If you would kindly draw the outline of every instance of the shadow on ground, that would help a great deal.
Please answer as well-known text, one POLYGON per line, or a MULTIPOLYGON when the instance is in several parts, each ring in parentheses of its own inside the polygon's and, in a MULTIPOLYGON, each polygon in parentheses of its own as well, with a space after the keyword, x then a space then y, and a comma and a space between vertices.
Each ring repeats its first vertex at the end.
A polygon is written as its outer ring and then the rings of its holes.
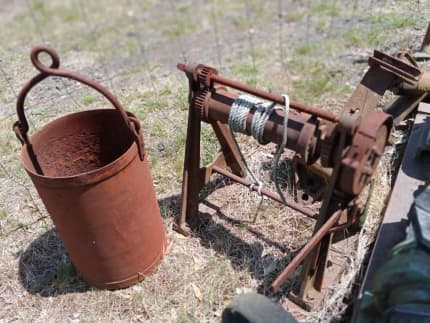
MULTIPOLYGON (((290 261, 294 258, 300 249, 294 251, 290 250, 277 241, 273 240, 268 235, 253 229, 248 225, 252 222, 232 218, 224 213, 220 208, 206 200, 201 200, 199 203, 205 205, 207 209, 212 209, 215 213, 200 212, 199 217, 198 226, 192 230, 192 234, 199 238, 203 247, 212 249, 229 260, 236 271, 248 271, 254 279, 258 280, 259 284, 257 290, 259 293, 277 298, 296 287, 297 282, 295 274, 285 282, 280 290, 274 294, 270 290, 271 284, 286 267, 290 261), (235 234, 229 227, 242 227, 255 238, 253 242, 248 242, 235 234), (272 254, 263 255, 264 248, 263 244, 278 250, 285 255, 278 259, 272 254), (228 225, 216 222, 213 218, 214 215, 228 225)), ((160 204, 170 207, 170 215, 178 215, 180 211, 180 196, 175 196, 162 200, 160 204)), ((342 241, 356 234, 361 228, 356 227, 336 232, 333 237, 333 244, 342 241)), ((296 272, 300 273, 300 266, 296 272)), ((213 187, 208 194, 213 192, 213 187)))
MULTIPOLYGON (((236 271, 246 271, 250 273, 254 279, 259 280, 258 292, 267 295, 271 294, 269 286, 297 253, 287 249, 280 243, 271 239, 264 234, 249 227, 250 222, 232 218, 221 211, 219 207, 211 203, 205 198, 216 190, 224 186, 233 184, 231 181, 220 180, 216 180, 210 183, 201 191, 205 191, 204 196, 201 196, 200 203, 213 210, 215 214, 211 214, 204 212, 199 212, 199 218, 197 227, 192 230, 192 235, 199 238, 203 247, 212 249, 229 260, 236 271), (250 243, 239 237, 226 226, 221 223, 217 223, 212 216, 216 216, 224 222, 229 225, 237 227, 246 227, 246 231, 255 237, 254 242, 250 243), (274 255, 270 254, 262 255, 264 248, 263 244, 270 245, 286 255, 280 259, 276 259, 274 255)), ((176 217, 180 215, 181 195, 174 195, 158 201, 164 217, 176 217)), ((292 288, 292 281, 288 281, 282 291, 292 288)), ((281 295, 279 292, 271 296, 281 295)))
MULTIPOLYGON (((199 238, 203 247, 212 249, 229 260, 236 271, 246 271, 250 273, 252 277, 261 283, 258 289, 261 293, 268 294, 270 285, 280 272, 292 258, 294 254, 276 241, 274 241, 262 233, 247 226, 251 223, 246 221, 235 219, 223 213, 220 209, 205 198, 217 189, 233 184, 231 181, 220 179, 208 183, 202 191, 205 193, 201 197, 199 203, 214 211, 214 215, 204 212, 199 212, 199 217, 197 227, 192 229, 192 235, 199 238), (256 238, 254 242, 250 243, 237 236, 226 226, 213 220, 215 215, 224 222, 231 226, 240 227, 246 227, 246 231, 250 233, 256 238), (262 256, 263 250, 263 243, 279 250, 287 256, 279 260, 275 260, 274 256, 270 254, 262 256)), ((158 201, 164 217, 176 217, 180 215, 181 195, 173 195, 158 201)))
MULTIPOLYGON (((270 285, 280 272, 292 258, 294 254, 287 250, 280 244, 261 233, 250 228, 245 229, 257 238, 253 243, 247 242, 230 231, 228 227, 214 221, 209 213, 200 213, 198 227, 193 230, 193 234, 201 240, 201 245, 206 248, 210 248, 229 259, 234 269, 238 271, 247 271, 261 283, 257 291, 264 294, 268 294, 270 285), (263 248, 263 242, 283 252, 286 256, 276 261, 274 256, 270 254, 262 256, 263 248)), ((30 293, 48 297, 71 293, 84 292, 92 288, 80 276, 73 266, 62 243, 55 230, 51 229, 40 236, 29 245, 19 256, 19 273, 21 284, 30 293)), ((180 211, 181 195, 175 195, 158 200, 163 217, 177 217, 180 211)), ((209 202, 204 199, 201 203, 215 210, 218 217, 225 222, 233 226, 242 226, 247 224, 243 221, 234 219, 226 215, 209 202)), ((211 192, 215 187, 210 188, 211 192)))
MULTIPOLYGON (((31 294, 40 295, 44 297, 56 296, 69 293, 76 293, 85 292, 93 288, 83 280, 72 264, 65 248, 55 229, 51 229, 42 234, 35 240, 22 252, 18 254, 19 258, 19 276, 22 286, 31 294)), ((175 210, 179 208, 180 202, 180 195, 176 195, 168 198, 159 200, 160 210, 171 210, 174 215, 179 214, 175 210)), ((162 212, 164 217, 169 216, 170 211, 162 212)))
MULTIPOLYGON (((25 250, 18 254, 19 258, 19 276, 21 284, 30 294, 39 295, 46 297, 56 296, 69 293, 76 293, 85 292, 93 288, 83 280, 72 264, 65 248, 55 229, 51 229, 42 234, 29 245, 25 250)), ((177 216, 180 203, 180 195, 175 195, 158 201, 161 209, 164 218, 171 214, 177 216)))
POLYGON ((46 297, 55 296, 68 293, 85 292, 91 288, 88 284, 83 281, 72 265, 62 242, 57 235, 55 229, 51 229, 40 236, 35 240, 21 253, 19 261, 19 275, 21 283, 26 290, 32 294, 37 294, 46 297))
MULTIPOLYGON (((294 256, 294 253, 287 249, 277 242, 272 240, 263 234, 248 227, 246 230, 256 238, 255 242, 250 243, 237 236, 225 226, 214 221, 209 213, 200 213, 200 221, 199 228, 194 231, 200 239, 203 246, 207 248, 211 248, 220 254, 228 258, 236 271, 248 271, 254 279, 258 280, 259 284, 257 290, 260 293, 267 295, 271 294, 270 285, 294 256), (275 248, 284 253, 285 257, 277 260, 274 255, 270 254, 263 255, 264 248, 263 243, 275 248)), ((217 216, 224 221, 234 226, 247 226, 244 221, 233 219, 217 209, 217 216)), ((286 283, 288 289, 292 287, 290 283, 286 283)), ((206 205, 210 203, 204 202, 206 205)))

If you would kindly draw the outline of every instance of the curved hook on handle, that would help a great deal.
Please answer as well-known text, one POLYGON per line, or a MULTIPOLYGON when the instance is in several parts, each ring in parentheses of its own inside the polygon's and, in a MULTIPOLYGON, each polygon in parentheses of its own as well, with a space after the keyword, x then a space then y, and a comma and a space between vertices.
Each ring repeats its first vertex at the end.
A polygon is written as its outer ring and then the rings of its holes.
POLYGON ((33 65, 41 72, 47 74, 51 74, 56 72, 55 70, 59 68, 60 64, 60 60, 58 54, 52 49, 48 47, 39 45, 32 48, 30 55, 30 58, 33 65), (47 67, 40 61, 39 56, 40 53, 46 53, 50 57, 52 62, 51 63, 50 67, 47 67))
POLYGON ((16 109, 17 108, 18 121, 12 126, 18 138, 22 144, 26 144, 31 149, 31 144, 28 135, 29 126, 24 111, 24 105, 25 99, 29 91, 38 83, 49 76, 54 76, 63 77, 75 80, 88 86, 94 89, 105 97, 120 113, 124 121, 134 136, 138 148, 138 152, 141 160, 144 160, 144 144, 139 121, 135 118, 130 117, 115 96, 107 89, 93 80, 79 74, 70 71, 59 69, 60 61, 58 54, 51 48, 44 46, 35 46, 32 50, 30 55, 31 63, 41 72, 25 84, 18 96, 16 109), (40 61, 39 57, 41 53, 47 54, 51 60, 50 66, 46 66, 40 61))

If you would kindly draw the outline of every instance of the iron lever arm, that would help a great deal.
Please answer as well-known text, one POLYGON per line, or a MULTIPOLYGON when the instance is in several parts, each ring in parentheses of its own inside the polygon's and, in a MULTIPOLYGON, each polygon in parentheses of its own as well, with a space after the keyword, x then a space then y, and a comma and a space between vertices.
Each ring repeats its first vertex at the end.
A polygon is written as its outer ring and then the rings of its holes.
MULTIPOLYGON (((207 83, 216 83, 230 87, 259 97, 276 103, 281 105, 285 105, 284 97, 270 93, 230 79, 226 78, 214 73, 210 73, 207 77, 211 81, 207 83)), ((290 107, 298 111, 308 113, 329 121, 334 122, 339 122, 339 117, 335 114, 317 107, 315 107, 293 101, 290 101, 290 107)), ((187 71, 187 67, 184 63, 180 63, 176 65, 178 69, 185 72, 187 71)), ((204 65, 197 65, 197 69, 198 68, 204 65)))
POLYGON ((273 292, 277 291, 279 288, 285 281, 295 270, 300 264, 314 249, 321 241, 330 230, 337 222, 342 214, 342 210, 338 210, 332 214, 332 215, 324 224, 314 235, 311 239, 300 251, 272 284, 271 288, 273 292))

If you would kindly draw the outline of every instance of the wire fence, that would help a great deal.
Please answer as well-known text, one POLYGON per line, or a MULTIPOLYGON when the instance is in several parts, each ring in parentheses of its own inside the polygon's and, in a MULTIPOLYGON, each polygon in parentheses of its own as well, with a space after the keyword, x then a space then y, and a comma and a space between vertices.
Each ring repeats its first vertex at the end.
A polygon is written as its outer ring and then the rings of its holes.
MULTIPOLYGON (((345 37, 357 48, 372 35, 379 20, 373 18, 379 15, 393 20, 392 30, 397 22, 400 27, 425 28, 425 14, 429 3, 421 1, 408 1, 413 6, 406 6, 401 1, 353 1, 349 2, 327 1, 291 1, 263 2, 255 1, 233 2, 229 5, 218 1, 203 2, 195 1, 171 1, 156 3, 136 1, 120 1, 97 5, 92 1, 71 0, 62 5, 57 1, 44 2, 33 0, 25 0, 14 7, 15 19, 23 19, 29 28, 16 34, 25 34, 25 43, 19 43, 19 37, 12 42, 10 49, 7 44, 1 53, 0 73, 6 85, 2 88, 1 117, 6 118, 13 114, 13 107, 17 92, 23 83, 33 71, 27 57, 31 44, 46 43, 59 50, 63 57, 74 55, 77 61, 74 67, 104 83, 117 95, 116 82, 143 66, 145 71, 143 81, 148 81, 155 92, 160 80, 150 70, 151 63, 161 64, 165 73, 178 74, 173 67, 177 61, 196 61, 210 63, 217 67, 225 67, 230 73, 239 71, 257 77, 274 71, 268 65, 274 65, 286 71, 289 59, 294 55, 333 57, 328 50, 319 46, 345 37), (79 57, 89 49, 95 54, 91 66, 79 67, 79 57), (409 12, 402 11, 402 19, 392 14, 398 6, 406 7, 409 12), (250 70, 238 68, 231 70, 234 66, 250 63, 250 70), (361 35, 357 30, 362 25, 366 27, 361 35), (117 11, 114 18, 107 16, 113 11, 117 11), (63 13, 68 9, 71 13, 71 18, 63 13), (100 19, 105 10, 107 19, 100 19), (62 48, 71 54, 66 56, 62 48), (8 58, 13 58, 11 65, 8 58)), ((81 108, 79 97, 80 85, 62 80, 58 86, 62 94, 42 92, 31 96, 27 106, 31 108, 66 97, 69 104, 81 108)), ((373 45, 382 46, 386 40, 376 40, 373 45)), ((62 60, 68 66, 67 58, 62 60)), ((378 28, 377 32, 387 32, 378 28)))
MULTIPOLYGON (((326 104, 330 109, 338 109, 360 78, 366 66, 348 68, 358 60, 370 54, 373 47, 385 49, 416 48, 425 30, 430 9, 430 1, 309 1, 279 0, 275 2, 247 1, 161 1, 107 0, 102 3, 81 0, 55 1, 24 0, 11 3, 3 3, 9 13, 4 20, 6 28, 1 40, 5 46, 0 52, 0 120, 3 128, 10 127, 15 119, 15 102, 21 86, 36 73, 28 58, 30 46, 41 43, 47 44, 58 50, 64 67, 86 75, 105 85, 124 103, 133 103, 134 96, 140 96, 139 103, 145 105, 145 100, 151 101, 155 106, 147 110, 165 127, 173 128, 176 133, 185 133, 185 111, 172 111, 180 91, 186 92, 186 80, 175 68, 177 62, 200 62, 220 68, 224 74, 271 91, 291 92, 294 99, 308 103, 326 104)), ((46 80, 32 91, 25 102, 31 126, 36 127, 59 114, 85 109, 90 104, 92 108, 104 99, 77 82, 55 77, 46 80)), ((1 154, 9 154, 8 149, 2 149, 1 154)))
MULTIPOLYGON (((361 76, 366 66, 362 64, 358 73, 356 68, 349 68, 357 59, 371 53, 371 48, 416 47, 424 32, 429 14, 430 1, 307 1, 281 0, 270 2, 250 1, 163 1, 107 0, 102 3, 81 0, 57 1, 22 0, 15 2, 0 2, 0 6, 6 6, 4 21, 6 28, 0 39, 5 46, 0 51, 0 120, 3 131, 11 127, 16 118, 15 103, 20 89, 36 72, 29 60, 29 51, 32 45, 44 43, 58 50, 64 67, 88 76, 105 85, 125 104, 137 103, 148 110, 138 109, 137 116, 149 119, 143 122, 145 127, 168 128, 172 131, 158 136, 153 145, 169 145, 185 134, 186 110, 174 106, 186 104, 187 81, 175 68, 177 62, 200 62, 217 67, 224 74, 271 91, 291 92, 292 98, 309 103, 325 104, 331 109, 339 108, 361 76)), ((54 77, 46 80, 31 91, 25 104, 33 130, 59 114, 100 106, 104 99, 81 84, 65 79, 54 77)), ((2 136, 0 155, 5 169, 10 169, 8 162, 14 163, 16 159, 11 159, 11 142, 13 135, 2 136)), ((214 145, 202 145, 208 154, 214 145)), ((162 133, 152 129, 144 135, 162 133)))

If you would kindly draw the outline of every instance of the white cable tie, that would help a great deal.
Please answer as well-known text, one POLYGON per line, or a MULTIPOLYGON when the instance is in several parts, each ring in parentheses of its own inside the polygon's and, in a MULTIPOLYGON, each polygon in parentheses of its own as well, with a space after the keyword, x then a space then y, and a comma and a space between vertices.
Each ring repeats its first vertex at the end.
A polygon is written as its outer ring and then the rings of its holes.
POLYGON ((256 191, 259 196, 262 196, 262 190, 264 185, 263 184, 261 181, 257 181, 259 182, 256 182, 249 184, 249 188, 252 193, 254 191, 254 187, 257 186, 258 186, 257 191, 256 191))
MULTIPOLYGON (((274 175, 275 185, 277 191, 283 202, 285 203, 286 201, 285 197, 280 187, 278 179, 279 162, 281 154, 282 154, 287 143, 288 117, 290 100, 288 95, 284 94, 283 96, 284 100, 284 106, 283 108, 284 112, 283 129, 282 140, 278 147, 277 151, 276 151, 272 166, 272 170, 274 175)), ((288 177, 287 181, 290 179, 289 174, 288 177)), ((288 182, 287 183, 287 187, 289 187, 288 182)))
POLYGON ((257 192, 259 196, 262 196, 263 183, 260 181, 258 184, 258 188, 257 192))
POLYGON ((282 97, 284 97, 284 105, 285 113, 284 118, 286 118, 288 122, 288 115, 289 110, 290 102, 289 96, 287 94, 283 94, 282 97))

